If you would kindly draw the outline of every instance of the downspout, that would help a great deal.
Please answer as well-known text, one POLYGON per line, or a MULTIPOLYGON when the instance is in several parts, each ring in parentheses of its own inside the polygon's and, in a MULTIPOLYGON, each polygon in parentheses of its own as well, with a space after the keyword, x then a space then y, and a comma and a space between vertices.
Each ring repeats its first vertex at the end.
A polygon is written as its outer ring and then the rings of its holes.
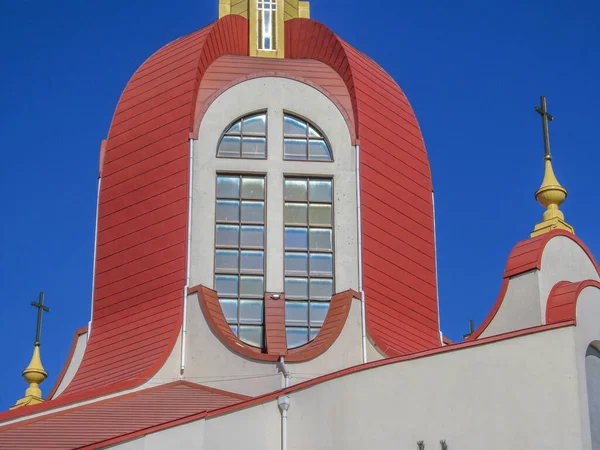
POLYGON ((356 187, 357 209, 358 239, 357 243, 358 249, 358 290, 361 297, 361 317, 362 339, 362 362, 367 363, 367 343, 366 320, 366 313, 365 296, 363 288, 363 269, 362 246, 361 198, 360 169, 360 145, 356 145, 356 187))
POLYGON ((444 345, 443 336, 441 329, 441 322, 439 300, 439 293, 438 270, 437 245, 436 219, 435 212, 435 198, 433 190, 432 193, 432 200, 433 220, 434 242, 435 271, 436 293, 436 298, 438 318, 438 322, 440 342, 442 346, 444 345))
POLYGON ((100 148, 100 153, 98 174, 97 191, 96 213, 96 217, 94 239, 93 261, 92 278, 91 306, 90 315, 90 320, 88 323, 88 327, 86 337, 86 342, 89 341, 91 335, 93 318, 94 304, 95 279, 97 246, 98 229, 99 213, 99 197, 100 193, 104 158, 106 147, 106 140, 102 140, 100 148))
MULTIPOLYGON (((287 450, 287 412, 289 408, 290 404, 290 400, 289 396, 286 395, 278 397, 278 406, 281 412, 281 450, 287 450)), ((279 360, 279 368, 284 376, 285 382, 285 388, 288 388, 290 383, 290 374, 286 367, 284 358, 282 355, 279 360)))
POLYGON ((190 282, 191 266, 191 237, 192 215, 192 203, 193 181, 193 154, 194 148, 193 139, 190 137, 189 144, 190 148, 189 157, 189 179, 188 202, 187 242, 186 281, 183 294, 183 313, 182 326, 181 349, 181 358, 180 375, 183 375, 185 368, 185 360, 187 325, 187 299, 190 282))
POLYGON ((97 240, 98 230, 99 197, 101 184, 101 171, 99 174, 97 186, 97 197, 96 214, 96 218, 94 238, 93 263, 92 278, 91 305, 90 319, 88 323, 88 328, 87 332, 86 341, 89 341, 91 334, 93 316, 94 304, 95 275, 96 265, 97 240))

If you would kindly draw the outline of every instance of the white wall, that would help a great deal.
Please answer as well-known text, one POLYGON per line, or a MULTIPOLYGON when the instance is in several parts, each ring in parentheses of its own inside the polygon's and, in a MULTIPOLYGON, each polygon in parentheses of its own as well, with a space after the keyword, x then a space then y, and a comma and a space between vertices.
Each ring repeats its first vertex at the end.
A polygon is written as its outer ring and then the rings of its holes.
MULTIPOLYGON (((451 449, 463 450, 552 449, 578 450, 582 448, 582 434, 579 406, 577 369, 574 363, 574 327, 570 326, 477 346, 470 347, 370 369, 327 381, 290 394, 291 405, 288 412, 288 450, 316 450, 415 449, 417 440, 424 440, 428 449, 437 449, 439 440, 444 438, 451 449)), ((256 449, 271 450, 280 449, 280 414, 275 399, 266 403, 205 420, 203 439, 199 429, 179 427, 180 433, 172 442, 186 442, 186 434, 193 434, 203 442, 206 450, 256 449)), ((128 450, 141 450, 145 447, 122 447, 128 450)), ((200 448, 195 446, 166 448, 200 448)))
MULTIPOLYGON (((588 395, 588 403, 590 418, 591 440, 592 450, 600 450, 600 351, 590 345, 586 354, 586 384, 588 395)), ((596 344, 600 347, 600 341, 596 344)))

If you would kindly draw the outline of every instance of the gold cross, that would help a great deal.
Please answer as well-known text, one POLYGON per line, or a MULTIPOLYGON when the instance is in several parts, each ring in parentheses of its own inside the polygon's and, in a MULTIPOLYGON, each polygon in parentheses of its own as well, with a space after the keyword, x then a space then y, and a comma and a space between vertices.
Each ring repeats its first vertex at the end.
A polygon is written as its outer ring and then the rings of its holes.
POLYGON ((541 103, 541 107, 535 107, 535 111, 539 113, 542 117, 542 123, 544 140, 545 152, 545 160, 551 160, 550 148, 549 133, 548 126, 548 122, 554 120, 553 116, 548 113, 547 109, 546 98, 543 96, 540 97, 541 103))
POLYGON ((39 299, 38 303, 33 302, 30 304, 38 309, 37 327, 35 345, 40 345, 40 340, 42 320, 42 316, 43 312, 50 312, 50 309, 44 305, 44 293, 40 291, 39 299))

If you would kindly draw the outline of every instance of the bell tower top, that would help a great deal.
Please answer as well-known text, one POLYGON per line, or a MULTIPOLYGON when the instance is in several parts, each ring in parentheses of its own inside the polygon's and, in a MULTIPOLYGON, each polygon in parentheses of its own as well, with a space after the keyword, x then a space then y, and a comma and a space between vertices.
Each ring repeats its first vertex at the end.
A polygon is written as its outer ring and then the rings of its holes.
POLYGON ((284 58, 285 50, 284 31, 285 21, 297 18, 310 18, 310 5, 308 1, 288 0, 219 0, 219 18, 232 14, 240 15, 248 19, 250 24, 249 29, 249 56, 277 58, 284 58))

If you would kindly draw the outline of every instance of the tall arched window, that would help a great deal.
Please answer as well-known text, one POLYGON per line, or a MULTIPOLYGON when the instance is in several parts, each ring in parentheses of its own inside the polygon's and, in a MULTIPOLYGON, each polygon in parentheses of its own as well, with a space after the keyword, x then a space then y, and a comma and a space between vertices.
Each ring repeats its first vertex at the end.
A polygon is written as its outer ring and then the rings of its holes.
POLYGON ((600 349, 600 342, 597 342, 597 347, 590 345, 587 350, 585 359, 587 388, 590 423, 592 446, 592 450, 600 450, 600 349))
MULTIPOLYGON (((285 329, 289 348, 301 346, 316 337, 326 317, 334 290, 334 269, 333 212, 334 184, 333 176, 316 176, 311 173, 302 173, 302 165, 296 165, 294 161, 332 161, 331 150, 324 134, 311 122, 288 113, 278 117, 284 121, 274 126, 283 128, 284 140, 274 144, 281 146, 268 154, 281 161, 281 165, 259 161, 222 163, 218 167, 226 169, 216 173, 215 242, 214 283, 223 313, 232 331, 240 340, 257 347, 264 347, 264 297, 269 245, 265 228, 268 215, 270 225, 277 224, 283 232, 283 259, 279 263, 283 268, 283 284, 285 296, 285 329), (266 188, 271 173, 274 178, 270 188, 277 188, 283 201, 267 204, 266 188)), ((227 127, 218 144, 217 158, 232 158, 267 159, 267 111, 242 117, 227 127)))

